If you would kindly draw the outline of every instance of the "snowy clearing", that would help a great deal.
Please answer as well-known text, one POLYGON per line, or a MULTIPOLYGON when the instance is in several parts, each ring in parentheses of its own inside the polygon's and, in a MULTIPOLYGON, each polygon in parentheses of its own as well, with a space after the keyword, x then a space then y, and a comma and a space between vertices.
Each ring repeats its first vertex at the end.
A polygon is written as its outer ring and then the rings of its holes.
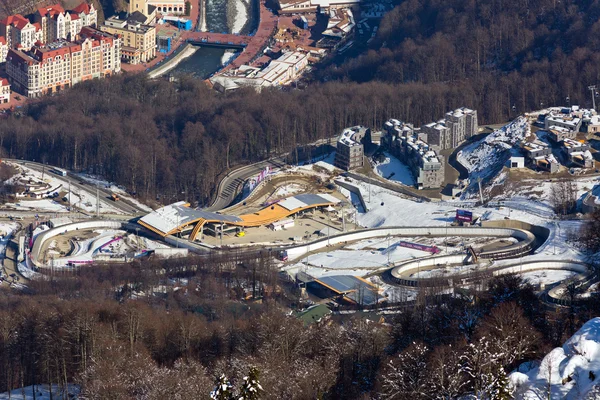
POLYGON ((548 270, 546 271, 533 271, 520 274, 521 277, 526 281, 535 286, 541 285, 542 284, 546 285, 550 285, 570 278, 578 274, 572 271, 548 270))
POLYGON ((394 156, 386 152, 385 153, 386 160, 381 163, 376 163, 374 170, 377 174, 385 179, 402 183, 408 186, 414 186, 415 182, 414 178, 408 167, 394 156))
MULTIPOLYGON (((90 194, 75 187, 71 188, 72 196, 69 196, 69 184, 66 180, 62 180, 59 176, 50 171, 50 167, 44 172, 37 171, 26 166, 12 163, 12 165, 21 172, 10 180, 15 181, 30 178, 34 181, 46 183, 53 191, 60 192, 66 192, 67 198, 71 197, 71 204, 87 212, 96 212, 96 196, 90 194)), ((34 210, 56 212, 67 212, 67 206, 50 199, 34 200, 23 200, 18 201, 16 205, 6 204, 6 206, 12 207, 17 210, 34 210)), ((113 207, 107 202, 100 199, 100 212, 107 213, 122 214, 119 210, 113 207)))
POLYGON ((68 385, 67 392, 69 393, 64 393, 58 385, 54 384, 52 386, 52 391, 49 384, 35 385, 35 397, 33 391, 34 386, 29 386, 22 388, 15 389, 10 392, 0 393, 0 400, 6 400, 10 399, 17 400, 33 400, 34 398, 37 400, 51 400, 51 396, 54 399, 73 398, 70 396, 76 396, 79 394, 80 390, 78 386, 72 384, 68 385))

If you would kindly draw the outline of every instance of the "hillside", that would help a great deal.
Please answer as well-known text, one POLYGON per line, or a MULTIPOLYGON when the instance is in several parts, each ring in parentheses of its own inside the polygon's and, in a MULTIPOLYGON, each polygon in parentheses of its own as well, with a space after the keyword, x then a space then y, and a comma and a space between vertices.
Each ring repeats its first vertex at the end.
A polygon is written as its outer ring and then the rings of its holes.
POLYGON ((424 83, 433 91, 437 85, 449 85, 461 88, 465 105, 484 111, 485 121, 501 121, 518 113, 540 108, 540 104, 562 104, 569 95, 573 104, 592 105, 588 85, 597 83, 596 67, 600 58, 598 51, 600 47, 600 4, 596 1, 563 1, 507 2, 499 0, 464 1, 454 0, 404 0, 383 18, 378 33, 378 43, 373 50, 338 67, 330 69, 323 74, 329 79, 341 79, 362 82, 377 80, 393 83, 424 83))
POLYGON ((556 348, 546 355, 540 364, 528 370, 527 365, 521 367, 525 372, 514 371, 510 376, 512 383, 516 388, 515 399, 559 398, 567 400, 586 399, 597 399, 600 394, 600 318, 594 318, 586 323, 561 347, 556 348))

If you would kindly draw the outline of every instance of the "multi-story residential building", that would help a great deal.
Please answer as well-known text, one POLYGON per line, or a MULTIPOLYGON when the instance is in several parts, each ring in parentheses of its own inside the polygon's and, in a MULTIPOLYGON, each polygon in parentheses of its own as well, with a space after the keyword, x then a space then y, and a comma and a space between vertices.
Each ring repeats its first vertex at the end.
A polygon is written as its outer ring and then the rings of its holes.
POLYGON ((573 132, 579 132, 583 123, 582 118, 572 113, 572 108, 564 108, 559 111, 552 111, 545 116, 544 125, 545 129, 550 129, 554 126, 557 127, 561 127, 569 130, 573 132))
POLYGON ((525 153, 527 163, 531 166, 538 169, 552 173, 557 173, 560 167, 558 162, 552 153, 552 150, 548 144, 537 140, 530 142, 526 142, 521 145, 525 153))
POLYGON ((30 50, 37 41, 41 42, 43 38, 43 32, 39 23, 32 23, 26 18, 19 14, 16 14, 8 17, 0 21, 0 36, 5 36, 8 48, 18 48, 22 50, 30 50))
POLYGON ((365 142, 370 142, 371 129, 361 126, 355 126, 344 130, 338 139, 334 163, 335 166, 346 171, 353 169, 363 167, 364 145, 365 142))
POLYGON ((0 78, 0 103, 6 103, 10 102, 10 96, 11 92, 10 88, 10 84, 8 80, 4 78, 0 78))
POLYGON ((445 118, 439 121, 428 124, 422 127, 422 131, 427 134, 427 143, 433 148, 440 150, 450 149, 458 146, 466 140, 477 134, 478 126, 477 112, 463 107, 450 112, 446 113, 445 118))
POLYGON ((93 4, 89 4, 86 2, 82 2, 81 4, 70 11, 72 19, 74 15, 77 15, 81 21, 82 28, 86 26, 97 28, 97 23, 98 13, 93 4))
POLYGON ((400 138, 401 144, 401 149, 400 158, 410 169, 414 177, 417 189, 426 189, 439 188, 443 185, 445 177, 444 175, 445 169, 443 157, 435 152, 427 143, 417 137, 419 136, 413 133, 412 135, 403 136, 400 138))
POLYGON ((419 189, 439 188, 444 184, 445 178, 445 167, 443 157, 430 147, 424 139, 426 135, 420 130, 414 128, 412 124, 405 123, 395 119, 391 119, 384 124, 385 135, 382 138, 382 143, 387 146, 390 151, 404 163, 408 166, 415 180, 415 186, 419 189))
POLYGON ((6 57, 8 52, 9 47, 5 37, 4 36, 0 36, 0 63, 4 63, 6 61, 6 57))
POLYGON ((82 28, 81 38, 74 42, 69 42, 62 39, 43 46, 35 47, 29 51, 10 49, 7 58, 6 70, 13 88, 29 97, 37 97, 49 93, 57 92, 85 80, 105 77, 120 71, 120 44, 118 39, 92 28, 82 28))
POLYGON ((572 166, 584 168, 591 168, 594 164, 593 157, 590 151, 590 147, 588 143, 584 141, 578 141, 567 138, 563 140, 562 145, 563 151, 565 152, 569 162, 572 166))
POLYGON ((97 22, 97 12, 93 6, 84 2, 75 9, 70 11, 65 11, 63 7, 58 4, 38 8, 33 18, 33 22, 19 14, 12 15, 0 21, 0 36, 4 37, 8 48, 12 48, 27 51, 33 47, 37 42, 44 44, 60 39, 75 40, 82 27, 87 26, 95 26, 97 22))
POLYGON ((550 139, 557 143, 561 142, 566 139, 575 139, 578 132, 559 126, 551 125, 548 130, 548 135, 550 139))
POLYGON ((75 10, 66 11, 58 4, 38 8, 34 16, 35 21, 41 25, 42 31, 42 43, 48 43, 60 39, 74 40, 83 26, 95 26, 97 22, 97 13, 93 6, 83 2, 75 10))
POLYGON ((136 64, 148 62, 156 56, 156 31, 154 26, 147 25, 140 23, 136 17, 136 13, 132 13, 127 19, 114 16, 106 20, 104 24, 99 28, 103 31, 111 34, 120 36, 122 43, 121 54, 124 61, 132 64, 136 64))

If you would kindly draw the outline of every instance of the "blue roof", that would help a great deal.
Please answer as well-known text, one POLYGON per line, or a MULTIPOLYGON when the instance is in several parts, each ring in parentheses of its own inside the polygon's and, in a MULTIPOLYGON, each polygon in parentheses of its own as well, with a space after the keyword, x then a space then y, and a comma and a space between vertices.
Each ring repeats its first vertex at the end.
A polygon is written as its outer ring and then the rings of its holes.
POLYGON ((368 283, 354 276, 348 275, 338 275, 332 276, 322 277, 316 280, 316 281, 329 287, 341 294, 343 294, 348 298, 359 304, 366 305, 376 304, 378 298, 377 289, 368 283))

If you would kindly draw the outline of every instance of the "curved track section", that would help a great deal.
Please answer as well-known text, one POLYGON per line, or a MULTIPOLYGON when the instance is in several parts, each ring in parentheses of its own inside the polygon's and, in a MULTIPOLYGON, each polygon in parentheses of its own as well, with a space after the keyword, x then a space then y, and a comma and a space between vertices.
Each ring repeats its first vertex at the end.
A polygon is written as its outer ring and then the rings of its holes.
POLYGON ((56 236, 69 232, 78 230, 99 228, 112 229, 121 229, 123 223, 116 221, 95 220, 93 221, 89 221, 81 222, 65 225, 45 231, 37 236, 35 240, 32 248, 27 258, 27 262, 29 266, 34 266, 38 268, 42 268, 47 266, 40 259, 43 246, 46 242, 56 236))
POLYGON ((489 267, 477 268, 467 273, 445 276, 422 278, 412 278, 411 274, 423 269, 449 264, 460 264, 462 256, 451 256, 433 257, 416 261, 405 262, 385 272, 383 277, 394 283, 403 286, 413 287, 432 288, 466 286, 482 280, 502 275, 522 273, 541 270, 546 271, 555 270, 576 272, 576 276, 565 280, 554 286, 544 294, 544 300, 555 305, 569 305, 571 301, 568 295, 568 286, 583 287, 599 280, 598 271, 591 265, 580 261, 564 260, 545 260, 516 263, 494 267, 492 263, 489 267))
MULTIPOLYGON (((387 236, 402 237, 416 237, 420 236, 433 237, 455 236, 476 237, 516 238, 518 242, 509 246, 496 250, 479 253, 479 258, 490 260, 519 257, 528 254, 534 249, 535 235, 529 231, 514 228, 472 227, 387 227, 367 229, 336 235, 306 244, 283 248, 287 251, 289 259, 293 260, 313 251, 321 249, 327 246, 346 242, 387 236)), ((460 255, 461 260, 465 258, 465 255, 460 255)))

